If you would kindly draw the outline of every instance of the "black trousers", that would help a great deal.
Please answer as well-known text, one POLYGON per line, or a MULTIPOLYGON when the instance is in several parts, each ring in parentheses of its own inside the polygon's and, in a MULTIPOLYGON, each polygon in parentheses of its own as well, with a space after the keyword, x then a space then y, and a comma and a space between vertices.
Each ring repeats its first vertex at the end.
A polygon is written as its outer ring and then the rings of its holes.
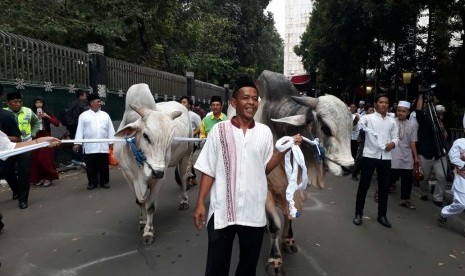
POLYGON ((32 152, 27 152, 22 154, 10 157, 5 161, 2 174, 13 192, 18 195, 18 202, 27 202, 29 194, 30 186, 30 180, 32 157, 32 152))
POLYGON ((205 276, 228 276, 229 274, 230 263, 234 239, 237 234, 239 239, 240 253, 239 263, 237 267, 235 275, 238 276, 252 276, 256 275, 256 269, 261 249, 264 231, 264 227, 253 227, 237 225, 232 225, 222 229, 214 230, 214 217, 212 216, 207 225, 208 235, 208 252, 205 276))
POLYGON ((354 166, 352 170, 352 177, 357 177, 361 170, 362 165, 361 167, 363 157, 364 143, 364 141, 360 142, 358 142, 358 146, 356 155, 355 160, 354 166))
POLYGON ((351 154, 354 159, 356 159, 357 151, 359 144, 358 146, 358 141, 356 140, 351 140, 351 154))
POLYGON ((386 216, 387 211, 388 193, 390 182, 391 161, 371 158, 363 157, 362 162, 362 166, 361 177, 358 188, 357 192, 355 214, 359 215, 363 215, 363 211, 365 203, 366 196, 371 182, 374 171, 376 168, 378 180, 378 216, 386 216))
POLYGON ((89 186, 96 186, 105 184, 109 183, 109 166, 108 159, 109 153, 94 153, 92 154, 85 154, 85 160, 87 173, 88 183, 89 186))
POLYGON ((391 169, 391 177, 390 186, 394 185, 400 177, 401 181, 401 200, 410 200, 411 190, 412 190, 413 176, 413 170, 411 169, 391 169))

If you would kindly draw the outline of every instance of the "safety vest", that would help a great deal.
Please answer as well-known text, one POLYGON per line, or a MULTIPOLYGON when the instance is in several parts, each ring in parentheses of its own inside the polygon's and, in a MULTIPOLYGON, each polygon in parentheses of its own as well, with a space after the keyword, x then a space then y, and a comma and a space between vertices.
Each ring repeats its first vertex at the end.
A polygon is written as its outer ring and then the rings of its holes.
POLYGON ((21 132, 21 139, 24 143, 24 141, 28 141, 32 139, 31 118, 33 115, 33 113, 31 109, 23 106, 19 112, 14 112, 7 107, 3 109, 11 111, 15 116, 18 123, 19 128, 21 132))

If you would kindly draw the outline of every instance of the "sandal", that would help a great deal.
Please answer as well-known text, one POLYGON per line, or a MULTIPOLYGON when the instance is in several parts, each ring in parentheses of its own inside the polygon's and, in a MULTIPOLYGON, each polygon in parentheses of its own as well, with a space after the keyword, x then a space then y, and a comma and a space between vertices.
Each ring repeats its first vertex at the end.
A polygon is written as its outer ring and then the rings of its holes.
POLYGON ((407 200, 403 200, 398 204, 401 206, 408 209, 414 210, 417 208, 412 204, 411 203, 411 202, 407 200))

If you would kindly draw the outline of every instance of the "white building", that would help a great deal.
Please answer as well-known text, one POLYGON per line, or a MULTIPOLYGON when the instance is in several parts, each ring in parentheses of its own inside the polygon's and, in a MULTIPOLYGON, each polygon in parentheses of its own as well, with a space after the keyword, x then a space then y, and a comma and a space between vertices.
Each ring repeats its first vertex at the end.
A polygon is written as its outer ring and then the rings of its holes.
POLYGON ((284 76, 305 74, 306 72, 303 67, 301 58, 296 55, 293 50, 296 45, 300 44, 300 36, 305 32, 313 6, 313 1, 309 0, 286 0, 285 5, 285 21, 284 54, 284 76))

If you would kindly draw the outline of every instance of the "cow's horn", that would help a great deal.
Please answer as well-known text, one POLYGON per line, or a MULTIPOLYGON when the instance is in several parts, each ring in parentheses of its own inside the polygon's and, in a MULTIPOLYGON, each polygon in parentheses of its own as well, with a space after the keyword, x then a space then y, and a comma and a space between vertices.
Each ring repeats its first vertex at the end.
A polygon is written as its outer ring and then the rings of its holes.
POLYGON ((304 115, 293 115, 295 116, 282 117, 284 118, 276 119, 271 119, 271 121, 276 122, 285 123, 290 124, 296 126, 305 126, 307 123, 306 116, 304 115))
POLYGON ((305 97, 307 96, 302 97, 292 96, 292 99, 299 104, 305 106, 312 108, 315 108, 318 103, 318 99, 317 98, 309 97, 305 97))
POLYGON ((147 115, 147 109, 144 108, 136 105, 130 104, 129 106, 143 118, 147 115))

